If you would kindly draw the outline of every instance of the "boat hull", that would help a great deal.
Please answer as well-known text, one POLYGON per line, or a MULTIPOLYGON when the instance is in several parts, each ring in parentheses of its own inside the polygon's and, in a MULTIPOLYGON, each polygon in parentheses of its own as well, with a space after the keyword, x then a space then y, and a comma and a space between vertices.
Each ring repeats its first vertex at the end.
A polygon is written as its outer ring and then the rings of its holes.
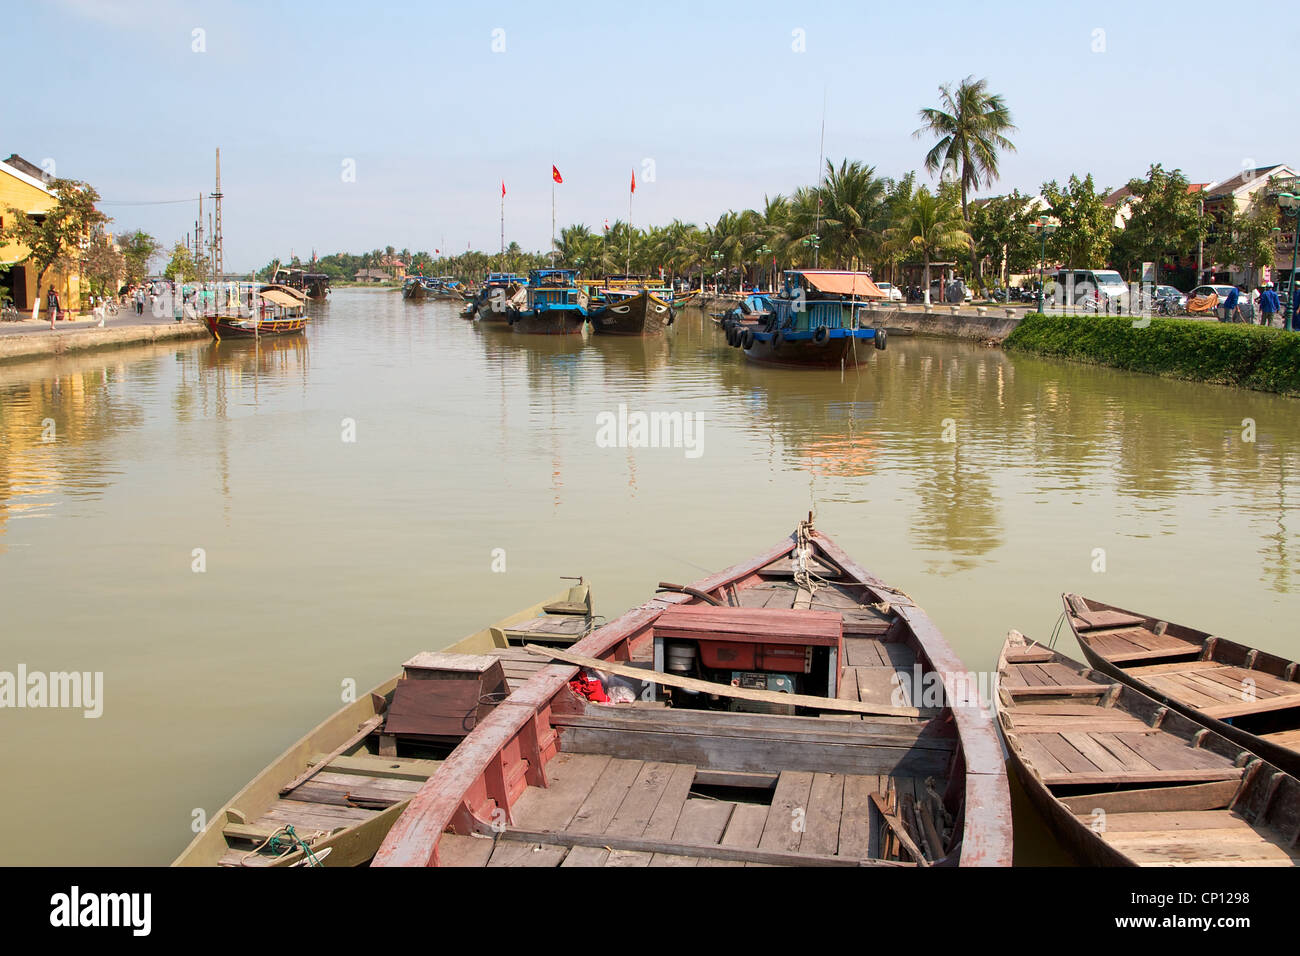
POLYGON ((575 310, 559 309, 548 309, 540 311, 531 310, 506 314, 508 322, 515 333, 522 334, 549 335, 572 335, 581 334, 586 318, 584 314, 575 310))
POLYGON ((430 297, 429 291, 421 283, 413 283, 403 287, 402 293, 404 299, 412 301, 424 301, 430 297))
POLYGON ((841 338, 830 338, 823 344, 816 343, 810 339, 779 341, 773 336, 763 340, 755 338, 751 346, 743 349, 746 359, 757 364, 793 368, 836 369, 843 367, 854 367, 866 363, 874 350, 869 340, 861 340, 846 336, 841 338))
POLYGON ((637 295, 607 303, 589 316, 593 331, 598 334, 630 336, 655 335, 662 334, 672 322, 674 317, 671 305, 649 292, 643 292, 637 295))
POLYGON ((245 324, 245 320, 228 317, 207 317, 204 322, 215 339, 238 338, 249 338, 300 334, 305 331, 307 319, 303 317, 267 320, 251 324, 245 324))

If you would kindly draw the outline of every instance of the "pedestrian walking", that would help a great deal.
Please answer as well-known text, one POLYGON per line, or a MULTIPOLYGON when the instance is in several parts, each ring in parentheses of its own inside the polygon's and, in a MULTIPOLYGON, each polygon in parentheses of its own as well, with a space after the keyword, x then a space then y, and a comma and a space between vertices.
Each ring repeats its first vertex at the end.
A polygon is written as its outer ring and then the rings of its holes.
POLYGON ((137 287, 134 294, 134 299, 136 307, 136 311, 137 315, 143 315, 145 300, 143 288, 137 287))
POLYGON ((1264 287, 1259 296, 1259 307, 1261 314, 1261 325, 1271 327, 1277 315, 1280 311, 1280 301, 1271 281, 1265 283, 1264 287))
POLYGON ((47 307, 50 313, 51 325, 51 329, 54 329, 54 323, 59 319, 60 303, 55 287, 51 286, 47 295, 47 307))

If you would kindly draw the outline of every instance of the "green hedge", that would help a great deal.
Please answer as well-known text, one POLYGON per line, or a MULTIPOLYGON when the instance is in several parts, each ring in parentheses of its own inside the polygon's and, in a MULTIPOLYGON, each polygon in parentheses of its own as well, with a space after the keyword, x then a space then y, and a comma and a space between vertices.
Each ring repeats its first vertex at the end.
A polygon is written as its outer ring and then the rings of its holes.
POLYGON ((1135 327, 1131 318, 1108 316, 1056 316, 1033 314, 1027 316, 1003 343, 1006 349, 1182 379, 1237 386, 1291 395, 1300 395, 1300 333, 1255 326, 1182 319, 1152 318, 1148 327, 1135 327))

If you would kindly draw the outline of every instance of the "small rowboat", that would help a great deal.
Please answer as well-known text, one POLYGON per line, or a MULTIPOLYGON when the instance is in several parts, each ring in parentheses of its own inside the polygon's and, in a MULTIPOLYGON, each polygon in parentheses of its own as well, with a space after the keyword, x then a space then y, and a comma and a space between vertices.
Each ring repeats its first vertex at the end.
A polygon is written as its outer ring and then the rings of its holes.
POLYGON ((1300 862, 1300 781, 1226 738, 1129 687, 1011 631, 999 658, 998 720, 1016 773, 1033 803, 1066 847, 1082 862, 1090 865, 1215 866, 1293 866, 1300 862))
POLYGON ((1089 663, 1096 669, 1189 716, 1289 773, 1300 775, 1300 666, 1295 662, 1197 630, 1067 593, 1063 598, 1068 622, 1089 663))
POLYGON ((373 860, 377 866, 741 865, 750 864, 854 866, 1010 865, 1011 819, 1004 760, 990 714, 939 631, 906 595, 883 584, 805 521, 791 536, 742 563, 687 586, 663 583, 655 596, 567 649, 535 648, 545 667, 481 723, 414 797, 373 860))
POLYGON ((225 804, 174 862, 173 866, 355 866, 367 863, 410 799, 479 721, 502 703, 546 663, 518 645, 527 641, 563 646, 579 640, 592 628, 590 588, 579 578, 577 584, 470 636, 440 652, 420 654, 404 663, 403 671, 347 705, 295 743, 225 804))

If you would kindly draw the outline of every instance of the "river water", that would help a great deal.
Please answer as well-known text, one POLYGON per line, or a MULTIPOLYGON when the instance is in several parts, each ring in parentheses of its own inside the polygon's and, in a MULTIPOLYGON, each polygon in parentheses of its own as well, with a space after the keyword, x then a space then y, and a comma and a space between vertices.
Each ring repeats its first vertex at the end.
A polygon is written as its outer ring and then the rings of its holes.
MULTIPOLYGON (((790 532, 807 512, 860 563, 922 603, 971 670, 991 670, 1008 627, 1046 640, 1068 590, 1153 613, 1294 658, 1300 575, 1300 403, 1274 396, 1021 357, 968 344, 897 336, 856 372, 806 372, 750 367, 700 312, 686 313, 663 339, 530 338, 463 322, 450 303, 406 304, 394 290, 341 289, 315 311, 307 336, 292 340, 151 347, 0 367, 0 670, 103 672, 103 715, 87 719, 80 710, 0 709, 0 864, 167 864, 192 837, 192 826, 340 703, 345 680, 368 689, 417 651, 438 648, 560 588, 559 575, 587 575, 600 613, 612 618, 648 597, 659 580, 689 581, 744 559, 790 532), (678 413, 697 427, 675 447, 635 447, 637 413, 678 413), (620 404, 632 426, 622 442, 620 404)), ((1022 802, 1017 805, 1017 860, 1056 861, 1050 838, 1022 802)))

